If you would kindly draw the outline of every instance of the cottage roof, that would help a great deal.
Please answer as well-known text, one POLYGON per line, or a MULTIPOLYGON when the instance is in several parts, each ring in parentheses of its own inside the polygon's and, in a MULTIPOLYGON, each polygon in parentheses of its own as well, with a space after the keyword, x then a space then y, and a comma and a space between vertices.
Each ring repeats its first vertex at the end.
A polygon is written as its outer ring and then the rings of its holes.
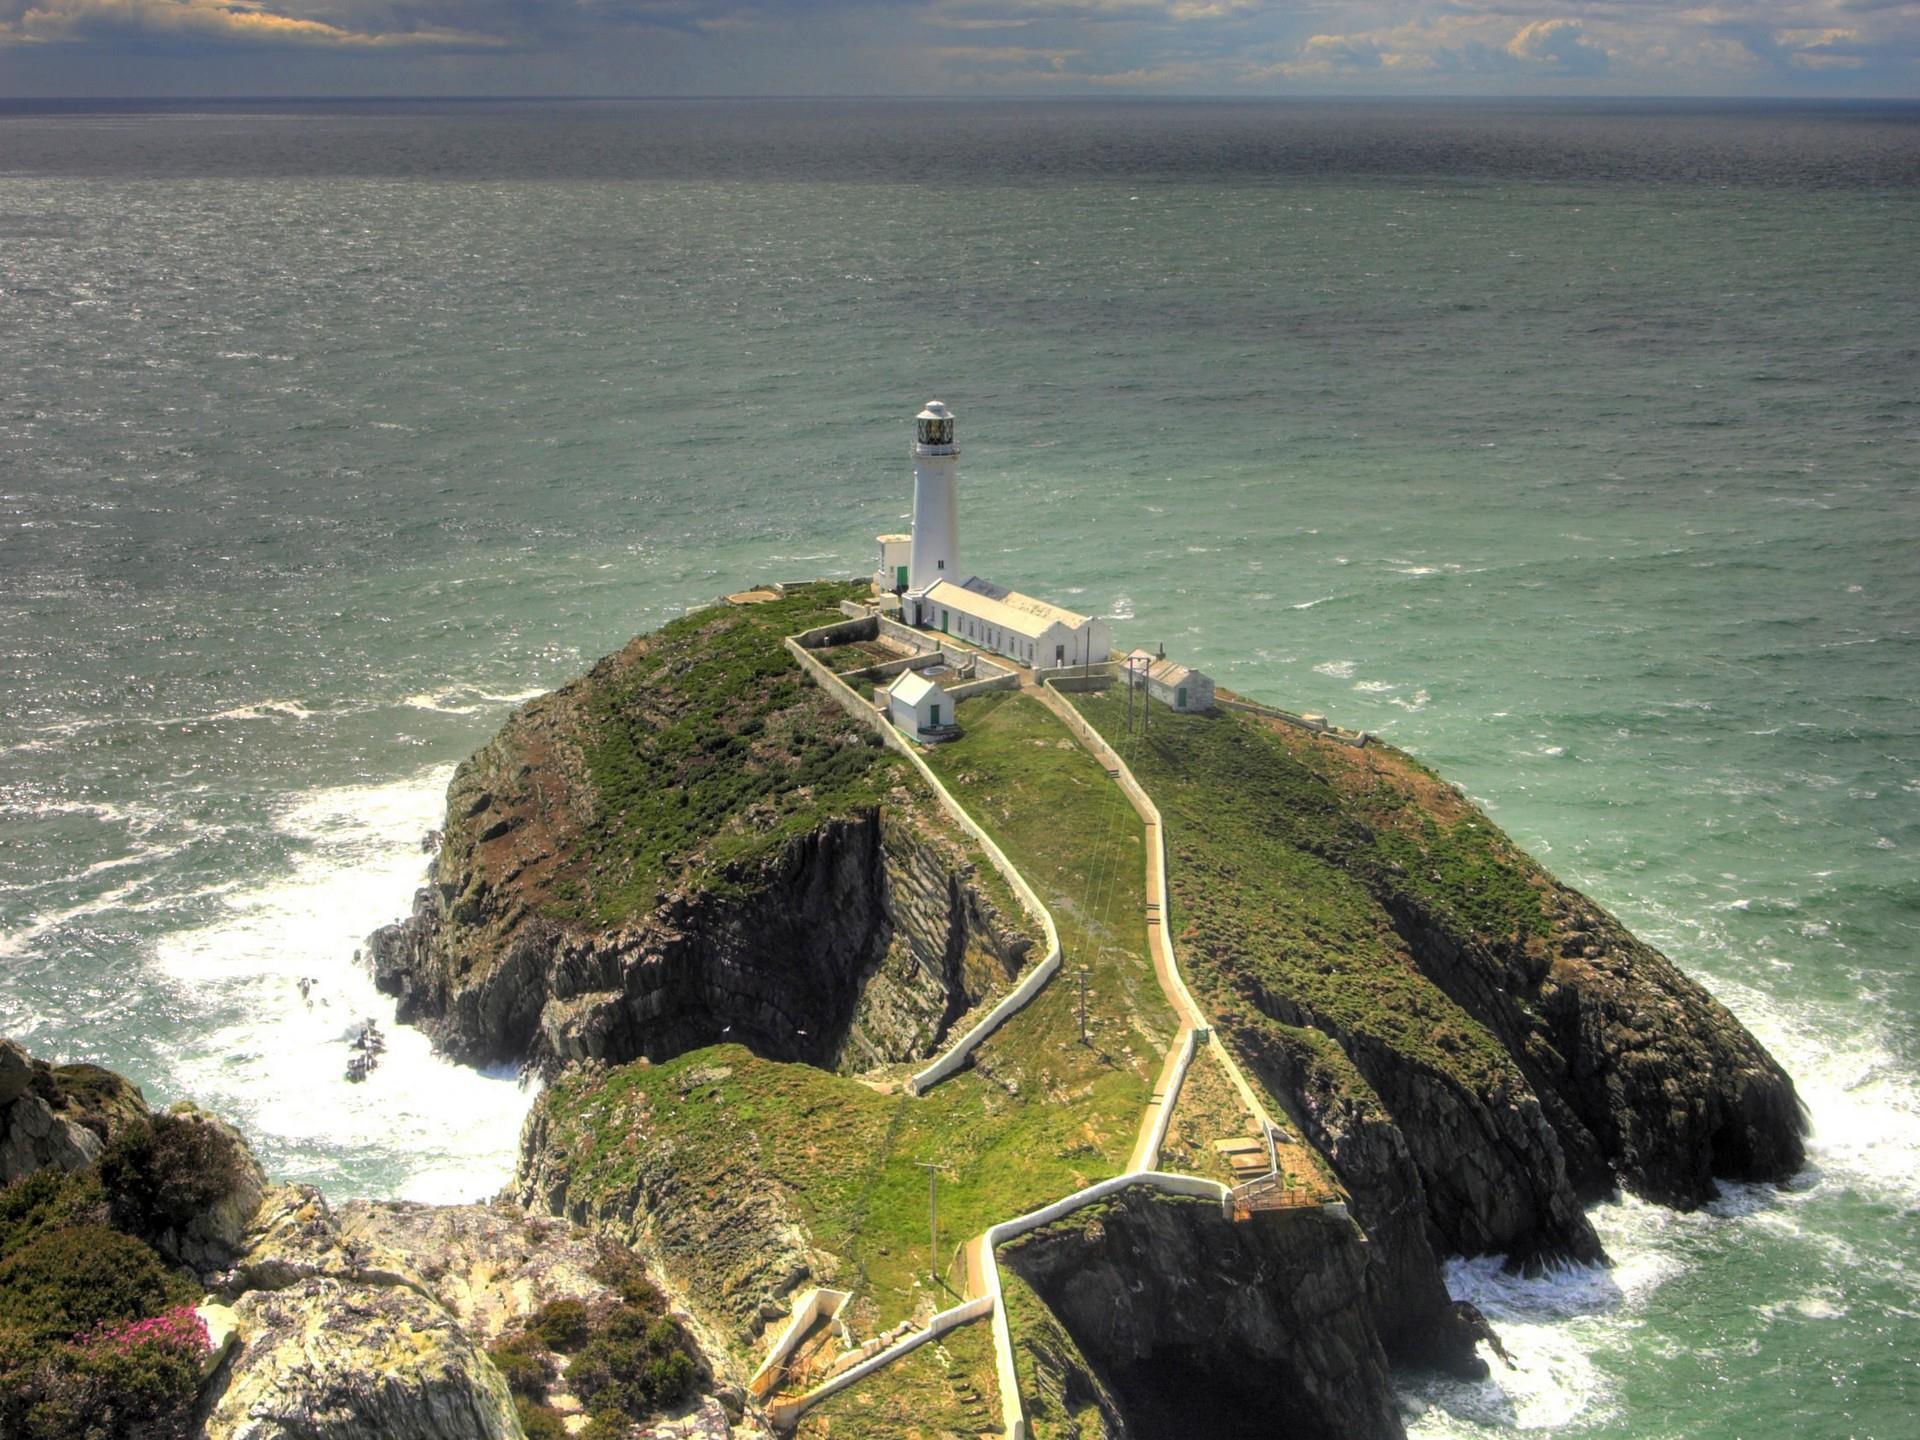
POLYGON ((1148 662, 1147 671, 1150 678, 1154 681, 1173 686, 1184 684, 1200 673, 1168 657, 1161 657, 1143 648, 1138 648, 1128 653, 1125 664, 1137 671, 1143 658, 1148 662))
POLYGON ((937 693, 941 688, 915 670, 905 670, 889 685, 889 695, 910 706, 916 706, 930 693, 937 693))
POLYGON ((947 605, 1003 629, 1031 638, 1037 638, 1056 624, 1075 630, 1087 622, 1087 617, 1030 596, 995 586, 976 577, 959 586, 942 578, 925 591, 928 600, 947 605))
POLYGON ((880 534, 875 538, 882 543, 909 543, 912 538, 911 534, 905 533, 894 533, 890 534, 880 534))

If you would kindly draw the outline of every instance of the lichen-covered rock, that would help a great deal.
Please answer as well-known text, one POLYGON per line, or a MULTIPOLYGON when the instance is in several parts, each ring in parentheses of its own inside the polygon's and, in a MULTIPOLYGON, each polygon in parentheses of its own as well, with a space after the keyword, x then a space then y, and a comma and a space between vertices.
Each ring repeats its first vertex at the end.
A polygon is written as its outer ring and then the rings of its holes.
POLYGON ((307 1279, 323 1277, 358 1284, 426 1288, 407 1261, 372 1234, 346 1234, 322 1193, 312 1186, 282 1185, 269 1190, 246 1236, 245 1251, 233 1267, 226 1286, 230 1293, 287 1288, 307 1279))
POLYGON ((114 1073, 91 1065, 57 1066, 31 1056, 14 1041, 0 1037, 0 1184, 7 1184, 47 1167, 71 1172, 96 1162, 109 1139, 148 1113, 138 1088, 114 1073))
POLYGON ((279 1289, 249 1291, 234 1306, 245 1339, 229 1367, 226 1387, 213 1406, 205 1425, 206 1440, 521 1440, 522 1434, 505 1381, 444 1308, 412 1288, 309 1275, 279 1289))

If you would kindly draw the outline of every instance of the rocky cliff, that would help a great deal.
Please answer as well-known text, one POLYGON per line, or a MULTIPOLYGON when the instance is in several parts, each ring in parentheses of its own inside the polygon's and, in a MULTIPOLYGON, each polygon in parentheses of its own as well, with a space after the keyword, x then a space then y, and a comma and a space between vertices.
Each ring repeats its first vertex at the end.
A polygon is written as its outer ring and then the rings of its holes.
POLYGON ((311 1186, 269 1186, 242 1135, 187 1104, 156 1113, 126 1079, 93 1066, 53 1066, 0 1039, 0 1153, 8 1165, 0 1193, 0 1433, 23 1440, 159 1440, 519 1440, 602 1415, 601 1434, 639 1435, 652 1410, 672 1410, 705 1434, 749 1436, 736 1377, 683 1311, 675 1313, 632 1254, 568 1222, 529 1215, 511 1204, 442 1206, 359 1202, 335 1209, 311 1186))
POLYGON ((961 1016, 1008 985, 1032 947, 1003 882, 942 820, 920 780, 798 674, 779 644, 782 632, 835 616, 832 587, 770 606, 703 612, 639 640, 573 684, 520 710, 454 777, 432 884, 418 894, 411 918, 375 933, 367 947, 376 983, 399 999, 399 1018, 422 1027, 449 1053, 476 1063, 523 1062, 549 1070, 569 1061, 659 1059, 730 1037, 765 1055, 854 1072, 931 1055, 961 1016))

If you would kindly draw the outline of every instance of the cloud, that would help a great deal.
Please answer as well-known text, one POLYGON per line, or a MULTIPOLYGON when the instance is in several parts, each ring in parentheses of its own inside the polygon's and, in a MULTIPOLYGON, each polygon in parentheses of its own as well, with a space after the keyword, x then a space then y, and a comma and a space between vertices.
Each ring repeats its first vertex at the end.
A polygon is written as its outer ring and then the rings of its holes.
POLYGON ((456 48, 493 48, 505 43, 498 37, 426 24, 388 31, 367 31, 274 11, 252 0, 36 0, 9 19, 0 19, 0 43, 81 45, 120 42, 207 42, 257 48, 308 47, 345 50, 456 48))
POLYGON ((1581 21, 1572 19, 1548 19, 1529 23, 1516 32, 1504 47, 1507 54, 1524 63, 1567 74, 1596 74, 1606 71, 1609 63, 1609 53, 1585 34, 1581 21))

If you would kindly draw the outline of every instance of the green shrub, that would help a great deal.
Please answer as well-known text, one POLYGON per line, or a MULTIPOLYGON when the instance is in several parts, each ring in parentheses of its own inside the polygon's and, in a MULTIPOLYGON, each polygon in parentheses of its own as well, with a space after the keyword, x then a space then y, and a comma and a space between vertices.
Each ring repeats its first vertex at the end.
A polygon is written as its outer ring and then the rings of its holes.
POLYGON ((78 1341, 36 1345, 20 1331, 0 1331, 0 1432, 15 1440, 183 1440, 191 1433, 191 1416, 207 1346, 205 1328, 184 1304, 153 1318, 104 1326, 78 1341))
POLYGON ((644 1266, 631 1250, 608 1243, 603 1245, 600 1256, 592 1270, 593 1277, 615 1291, 629 1305, 651 1314, 659 1313, 665 1309, 665 1298, 647 1275, 644 1266))
POLYGON ((488 1352, 488 1357, 500 1372, 513 1395, 537 1402, 546 1400, 549 1378, 546 1363, 536 1354, 534 1342, 527 1334, 516 1334, 498 1341, 488 1352))
POLYGON ((591 1411, 586 1425, 578 1434, 575 1440, 629 1440, 634 1427, 634 1420, 611 1406, 591 1411))
POLYGON ((586 1305, 577 1299, 561 1299, 547 1303, 529 1322, 526 1334, 545 1348, 563 1353, 570 1353, 587 1340, 590 1329, 590 1317, 586 1305))
POLYGON ((91 1170, 69 1174, 43 1168, 0 1190, 0 1260, 50 1231, 82 1224, 101 1225, 107 1216, 106 1197, 91 1170))
POLYGON ((650 1316, 636 1307, 622 1304, 612 1308, 595 1328, 594 1336, 578 1350, 568 1370, 569 1384, 591 1410, 614 1410, 634 1420, 683 1400, 691 1391, 698 1374, 680 1326, 667 1316, 650 1316))
POLYGON ((229 1195, 245 1179, 246 1159, 239 1143, 219 1126, 192 1114, 159 1113, 121 1133, 106 1150, 98 1164, 101 1181, 109 1197, 113 1223, 130 1233, 150 1237, 184 1227, 197 1215, 229 1195))
POLYGON ((516 1395, 516 1411, 526 1440, 565 1440, 568 1434, 561 1413, 551 1406, 535 1402, 516 1395))
POLYGON ((152 1316, 171 1305, 193 1300, 196 1290, 167 1270, 150 1246, 99 1224, 84 1224, 42 1233, 0 1262, 0 1322, 39 1341, 67 1338, 103 1323, 152 1316))

